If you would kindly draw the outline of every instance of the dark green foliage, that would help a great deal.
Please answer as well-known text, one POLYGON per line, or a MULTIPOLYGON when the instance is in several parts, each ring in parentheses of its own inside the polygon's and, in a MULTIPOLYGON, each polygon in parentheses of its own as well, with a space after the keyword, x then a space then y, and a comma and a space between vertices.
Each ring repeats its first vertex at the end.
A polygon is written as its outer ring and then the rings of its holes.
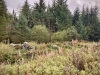
POLYGON ((84 4, 83 6, 81 16, 80 16, 83 23, 85 26, 85 16, 86 10, 85 12, 84 4))
POLYGON ((16 22, 15 29, 12 33, 12 41, 16 43, 22 43, 22 42, 30 40, 30 30, 27 25, 27 21, 25 17, 22 15, 21 16, 20 14, 19 19, 17 24, 16 22))
POLYGON ((81 17, 83 22, 83 26, 84 24, 87 29, 88 34, 87 35, 89 36, 89 40, 94 41, 92 40, 97 41, 100 39, 99 33, 100 31, 99 32, 100 26, 100 24, 98 16, 98 6, 93 6, 95 7, 91 7, 90 10, 88 6, 85 10, 83 6, 83 9, 81 17))
POLYGON ((39 0, 39 3, 35 3, 35 5, 34 9, 40 13, 43 11, 45 11, 46 8, 44 0, 39 0))
POLYGON ((0 0, 0 42, 4 40, 8 37, 8 34, 6 30, 7 24, 7 10, 6 5, 4 0, 0 0))
POLYGON ((84 7, 83 5, 82 15, 81 13, 81 18, 83 22, 83 23, 85 26, 89 26, 90 24, 90 14, 89 7, 85 8, 84 7))
POLYGON ((23 14, 27 20, 29 20, 30 8, 28 7, 30 7, 27 1, 28 0, 26 0, 23 6, 22 7, 21 14, 23 14))
POLYGON ((80 18, 79 21, 78 20, 75 26, 79 35, 80 35, 79 38, 85 40, 89 39, 88 38, 86 27, 84 26, 82 21, 81 20, 80 18))
POLYGON ((34 26, 35 25, 40 25, 38 24, 44 25, 45 23, 45 16, 46 18, 45 14, 45 10, 46 8, 44 0, 39 0, 39 3, 35 3, 34 10, 32 12, 32 17, 34 26))
MULTIPOLYGON (((27 0, 25 2, 20 11, 19 19, 16 16, 16 14, 13 9, 13 13, 12 15, 8 13, 7 12, 6 4, 5 4, 4 0, 1 0, 0 3, 0 41, 4 40, 5 39, 9 39, 13 42, 15 42, 15 39, 18 42, 22 42, 26 40, 29 40, 28 36, 32 36, 30 34, 30 29, 31 29, 36 25, 45 25, 50 32, 51 33, 50 36, 53 35, 51 34, 58 31, 62 31, 65 30, 67 35, 72 37, 72 35, 70 35, 74 32, 68 29, 69 28, 73 25, 74 25, 77 31, 77 33, 76 32, 75 30, 75 34, 80 34, 78 35, 80 39, 88 40, 93 41, 98 41, 100 38, 100 24, 98 16, 98 6, 90 7, 92 8, 87 7, 85 8, 83 4, 83 8, 81 13, 78 7, 77 7, 74 13, 73 18, 69 8, 68 10, 67 0, 53 0, 52 5, 48 5, 48 7, 46 7, 45 2, 44 0, 39 0, 39 4, 37 1, 32 9, 30 6, 27 0), (20 16, 24 15, 22 19, 20 16), (26 35, 27 35, 27 37, 23 37, 26 35), (70 31, 71 33, 71 34, 69 33, 70 31)), ((68 40, 73 38, 65 37, 64 37, 63 41, 68 40)), ((60 34, 56 34, 57 35, 61 34, 59 33, 60 34)), ((49 38, 51 39, 51 37, 49 38)), ((74 37, 75 39, 75 36, 74 37)))
POLYGON ((66 3, 66 0, 57 0, 55 7, 55 11, 54 9, 55 13, 56 23, 58 30, 62 30, 66 29, 72 25, 72 21, 71 14, 66 3))
POLYGON ((1 17, 0 15, 0 42, 4 40, 8 37, 8 34, 6 28, 7 27, 6 18, 5 17, 1 17))
POLYGON ((40 25, 38 24, 44 25, 45 23, 45 16, 46 18, 45 14, 46 14, 43 10, 40 14, 38 11, 33 10, 32 15, 33 19, 32 17, 33 21, 34 26, 35 25, 40 25))
POLYGON ((12 37, 13 35, 14 37, 13 32, 15 29, 15 27, 18 21, 18 17, 17 19, 16 14, 14 10, 13 9, 13 14, 8 13, 7 16, 8 14, 7 25, 7 29, 6 27, 8 34, 8 38, 11 43, 12 41, 12 37))
POLYGON ((77 31, 80 36, 78 37, 81 39, 87 40, 88 38, 87 31, 85 25, 83 25, 84 19, 85 12, 83 11, 85 11, 83 6, 83 10, 81 15, 80 17, 80 12, 78 7, 77 7, 74 13, 73 20, 72 19, 73 24, 76 28, 77 31), (83 20, 83 21, 81 20, 82 18, 83 20))
POLYGON ((75 11, 74 10, 74 14, 73 18, 72 23, 76 28, 76 29, 80 36, 80 39, 86 39, 87 38, 86 33, 87 32, 84 25, 83 26, 83 22, 81 21, 79 8, 77 7, 75 11))
POLYGON ((46 15, 46 20, 45 18, 46 26, 50 31, 54 32, 55 30, 55 26, 54 21, 55 21, 53 12, 53 8, 52 7, 51 8, 49 4, 47 10, 47 11, 45 15, 46 15))
POLYGON ((6 5, 4 0, 0 0, 0 17, 4 17, 3 16, 7 17, 7 10, 6 5))
POLYGON ((72 25, 74 25, 74 27, 79 20, 80 18, 80 12, 78 6, 74 12, 74 15, 72 21, 72 25))
POLYGON ((27 25, 30 29, 31 28, 33 27, 32 14, 30 7, 30 5, 29 5, 27 0, 26 0, 23 6, 22 5, 22 9, 20 15, 24 15, 24 16, 27 20, 27 25))
POLYGON ((57 31, 58 30, 56 22, 56 0, 52 0, 54 1, 51 3, 53 3, 51 8, 51 12, 53 15, 52 19, 51 20, 51 24, 54 29, 53 32, 57 31))
POLYGON ((98 7, 96 6, 92 8, 91 7, 90 16, 90 27, 92 31, 91 30, 91 34, 89 34, 90 41, 91 40, 98 41, 100 38, 99 34, 100 36, 100 24, 98 16, 98 7))

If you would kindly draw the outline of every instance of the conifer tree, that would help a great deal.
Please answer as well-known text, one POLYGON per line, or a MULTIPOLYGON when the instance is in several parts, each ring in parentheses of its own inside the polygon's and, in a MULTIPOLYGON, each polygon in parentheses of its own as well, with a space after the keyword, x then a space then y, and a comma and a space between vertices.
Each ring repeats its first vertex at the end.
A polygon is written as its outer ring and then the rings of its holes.
POLYGON ((98 6, 97 5, 93 7, 93 5, 89 10, 89 7, 85 8, 83 6, 83 10, 81 16, 82 21, 84 26, 86 27, 88 38, 90 41, 98 41, 100 38, 100 24, 98 16, 98 6))
POLYGON ((85 20, 86 14, 85 16, 86 12, 84 5, 83 6, 82 11, 80 16, 84 26, 85 24, 85 20))
POLYGON ((45 18, 46 23, 46 27, 50 30, 53 31, 54 30, 53 21, 52 23, 53 16, 52 7, 51 9, 50 5, 48 5, 46 15, 45 13, 46 17, 46 20, 45 18))
POLYGON ((22 9, 20 15, 22 15, 26 18, 28 23, 27 24, 28 27, 31 28, 33 27, 32 16, 32 15, 31 11, 30 6, 27 0, 26 0, 23 6, 22 5, 22 9))
POLYGON ((90 14, 89 18, 91 31, 89 35, 90 40, 98 41, 100 38, 100 24, 98 16, 98 11, 99 13, 98 8, 98 6, 96 4, 96 6, 91 8, 90 13, 90 14))
POLYGON ((38 24, 44 25, 45 23, 45 17, 46 19, 45 10, 46 8, 44 0, 39 0, 39 3, 36 2, 34 8, 33 12, 32 10, 32 15, 34 23, 34 25, 40 25, 38 24))
POLYGON ((84 23, 85 21, 85 26, 91 25, 90 24, 90 20, 89 22, 90 16, 89 6, 88 8, 87 6, 85 14, 85 18, 84 21, 85 19, 84 23))
POLYGON ((6 5, 4 0, 0 0, 0 42, 8 37, 8 35, 6 34, 8 34, 6 29, 7 23, 6 24, 7 18, 7 10, 6 5))
POLYGON ((30 9, 30 7, 27 0, 26 0, 23 6, 22 7, 21 14, 23 14, 27 20, 29 19, 30 9))
POLYGON ((12 42, 19 43, 23 43, 25 41, 29 41, 30 39, 30 30, 28 26, 27 25, 27 19, 22 15, 20 15, 18 21, 19 22, 16 22, 14 31, 11 33, 13 34, 12 37, 12 42))
POLYGON ((56 19, 56 22, 58 30, 62 30, 66 29, 70 26, 72 25, 72 20, 71 13, 68 8, 67 3, 66 5, 67 0, 57 0, 56 2, 55 9, 55 13, 56 17, 55 15, 56 19))
POLYGON ((80 12, 78 6, 74 12, 74 15, 72 21, 72 25, 74 25, 74 27, 79 20, 80 16, 80 12))
POLYGON ((77 30, 77 31, 80 36, 79 38, 83 40, 88 40, 88 37, 86 28, 83 24, 82 20, 79 18, 79 22, 78 20, 75 26, 77 30))

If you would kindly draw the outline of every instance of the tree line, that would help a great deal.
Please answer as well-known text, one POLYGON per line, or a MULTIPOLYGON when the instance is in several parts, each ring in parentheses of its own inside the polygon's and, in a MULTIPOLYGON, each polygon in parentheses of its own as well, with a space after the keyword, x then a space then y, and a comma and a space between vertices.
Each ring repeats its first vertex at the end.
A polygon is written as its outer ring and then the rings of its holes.
POLYGON ((16 13, 13 9, 13 13, 12 14, 8 13, 6 4, 4 0, 0 0, 0 42, 6 39, 10 39, 11 42, 21 42, 26 41, 24 40, 30 41, 34 39, 35 40, 33 37, 37 35, 35 31, 34 30, 38 31, 36 32, 40 35, 42 34, 38 32, 40 31, 35 28, 37 28, 41 30, 41 31, 40 32, 47 32, 44 28, 45 31, 44 31, 40 29, 43 27, 39 26, 40 28, 34 26, 36 26, 40 25, 45 26, 49 33, 49 35, 47 36, 53 36, 51 37, 47 37, 52 40, 52 38, 58 40, 59 37, 60 41, 62 39, 66 40, 77 39, 82 40, 95 41, 99 41, 100 37, 100 21, 98 15, 99 10, 97 5, 89 7, 83 5, 82 11, 77 7, 74 12, 74 14, 72 14, 68 7, 67 2, 67 0, 53 0, 51 5, 46 6, 44 0, 39 0, 39 2, 34 3, 34 7, 33 5, 32 9, 27 0, 24 3, 20 11, 20 13, 18 17, 17 18, 16 13), (31 34, 35 34, 34 36, 31 34), (66 35, 63 34, 65 33, 66 35))

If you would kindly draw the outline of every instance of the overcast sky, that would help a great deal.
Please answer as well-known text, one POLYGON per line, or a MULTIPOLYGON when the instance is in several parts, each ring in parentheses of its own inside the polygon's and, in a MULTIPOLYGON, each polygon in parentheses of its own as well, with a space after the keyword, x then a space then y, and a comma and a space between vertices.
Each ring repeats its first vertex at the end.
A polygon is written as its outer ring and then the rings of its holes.
MULTIPOLYGON (((100 0, 68 0, 67 3, 69 8, 71 12, 73 12, 77 6, 81 9, 84 3, 86 6, 88 5, 89 6, 95 5, 95 3, 99 4, 97 5, 100 6, 100 0)), ((25 1, 26 0, 5 0, 5 1, 7 5, 8 11, 12 13, 13 9, 17 12, 18 12, 18 9, 19 11, 21 7, 25 1)), ((28 0, 28 1, 30 5, 34 5, 34 3, 40 1, 38 0, 28 0)), ((50 5, 52 2, 52 0, 45 0, 47 6, 49 2, 50 5)))

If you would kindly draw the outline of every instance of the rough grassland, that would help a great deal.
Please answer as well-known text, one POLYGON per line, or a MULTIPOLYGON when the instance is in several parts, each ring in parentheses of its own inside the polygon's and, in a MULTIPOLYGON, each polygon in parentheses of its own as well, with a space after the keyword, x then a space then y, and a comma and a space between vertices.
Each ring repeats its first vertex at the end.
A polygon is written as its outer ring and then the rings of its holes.
MULTIPOLYGON (((31 58, 32 57, 28 58, 23 57, 23 60, 19 60, 21 61, 19 63, 15 62, 14 64, 9 64, 1 63, 0 68, 0 75, 100 75, 100 45, 96 43, 90 42, 92 43, 82 43, 74 44, 74 46, 71 45, 65 42, 61 43, 58 42, 54 43, 43 44, 39 44, 32 42, 29 43, 33 46, 35 46, 35 54, 32 60, 31 58)), ((7 52, 6 51, 11 54, 13 53, 11 52, 16 52, 19 50, 16 50, 8 46, 10 45, 0 44, 0 52, 7 52)), ((0 54, 1 56, 1 53, 0 54)))

